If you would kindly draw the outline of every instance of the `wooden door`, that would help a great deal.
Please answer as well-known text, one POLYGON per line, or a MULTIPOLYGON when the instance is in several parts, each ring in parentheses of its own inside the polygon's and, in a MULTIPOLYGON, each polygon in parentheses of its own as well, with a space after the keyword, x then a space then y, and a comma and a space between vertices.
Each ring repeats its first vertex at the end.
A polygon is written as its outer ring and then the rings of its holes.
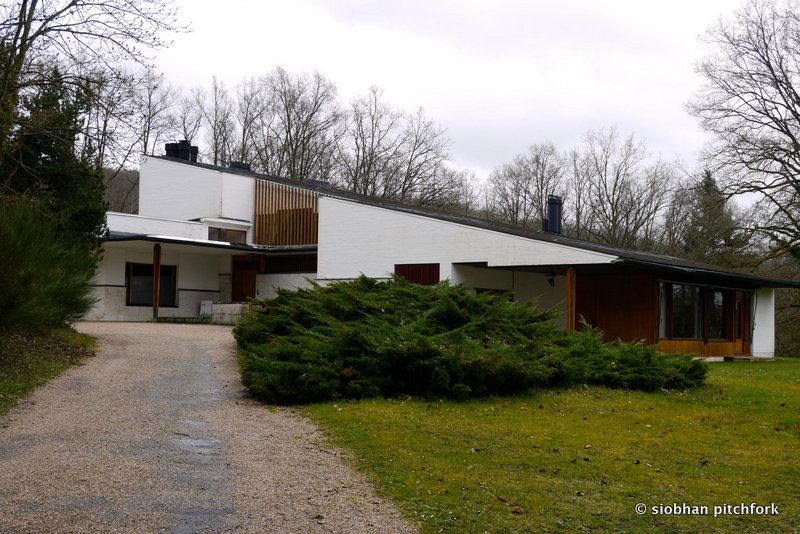
POLYGON ((742 291, 736 291, 735 296, 733 310, 733 317, 734 327, 733 331, 734 345, 734 351, 738 354, 750 354, 751 315, 750 308, 751 299, 750 292, 742 291))
POLYGON ((233 257, 231 288, 231 300, 234 302, 244 302, 248 299, 256 297, 256 276, 258 269, 258 263, 257 258, 242 255, 233 257))

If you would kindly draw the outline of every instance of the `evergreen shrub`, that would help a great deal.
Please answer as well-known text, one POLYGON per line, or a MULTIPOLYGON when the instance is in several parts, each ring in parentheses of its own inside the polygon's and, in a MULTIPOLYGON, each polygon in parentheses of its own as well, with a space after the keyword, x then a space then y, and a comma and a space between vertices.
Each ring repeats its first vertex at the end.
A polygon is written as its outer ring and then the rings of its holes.
POLYGON ((0 197, 0 335, 11 333, 41 333, 79 319, 89 310, 93 303, 91 282, 97 265, 98 255, 87 250, 86 244, 65 233, 46 211, 29 202, 0 197))
POLYGON ((383 282, 364 277, 351 281, 293 291, 279 290, 276 299, 253 301, 248 313, 240 319, 234 331, 239 350, 243 380, 253 395, 267 402, 282 404, 308 403, 333 399, 407 395, 458 399, 520 393, 537 387, 594 384, 633 389, 684 388, 702 384, 706 365, 683 356, 665 356, 642 344, 603 344, 601 333, 590 329, 576 333, 565 333, 552 324, 555 312, 539 310, 533 303, 513 303, 507 295, 476 294, 465 287, 444 282, 434 286, 420 286, 397 278, 383 282))

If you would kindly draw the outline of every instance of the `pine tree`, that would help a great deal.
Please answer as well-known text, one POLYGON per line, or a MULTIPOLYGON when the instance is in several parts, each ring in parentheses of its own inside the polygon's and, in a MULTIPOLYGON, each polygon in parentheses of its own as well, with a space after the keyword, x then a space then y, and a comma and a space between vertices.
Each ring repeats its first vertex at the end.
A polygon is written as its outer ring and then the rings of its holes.
POLYGON ((728 199, 720 190, 711 172, 706 170, 697 184, 692 188, 690 202, 691 208, 688 223, 684 231, 681 255, 687 259, 722 264, 731 264, 742 247, 742 238, 737 231, 737 226, 733 209, 728 203, 728 199))
POLYGON ((88 95, 83 91, 68 87, 57 69, 42 73, 42 81, 33 94, 23 97, 15 121, 18 125, 9 142, 10 149, 0 163, 5 187, 1 188, 5 194, 25 198, 39 205, 51 214, 66 236, 86 244, 92 250, 98 248, 105 229, 105 209, 102 172, 87 160, 77 155, 76 141, 81 129, 81 116, 89 104, 88 95))

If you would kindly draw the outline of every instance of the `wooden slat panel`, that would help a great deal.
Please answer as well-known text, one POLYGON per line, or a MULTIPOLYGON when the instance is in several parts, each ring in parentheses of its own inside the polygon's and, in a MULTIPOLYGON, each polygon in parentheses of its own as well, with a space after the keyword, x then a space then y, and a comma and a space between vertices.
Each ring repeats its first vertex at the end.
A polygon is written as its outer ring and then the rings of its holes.
POLYGON ((316 244, 318 236, 318 196, 315 192, 262 180, 257 180, 254 210, 254 240, 256 244, 271 245, 293 245, 316 244))
POLYGON ((431 263, 429 264, 395 264, 395 274, 403 278, 409 282, 424 285, 434 285, 440 282, 440 263, 431 263))

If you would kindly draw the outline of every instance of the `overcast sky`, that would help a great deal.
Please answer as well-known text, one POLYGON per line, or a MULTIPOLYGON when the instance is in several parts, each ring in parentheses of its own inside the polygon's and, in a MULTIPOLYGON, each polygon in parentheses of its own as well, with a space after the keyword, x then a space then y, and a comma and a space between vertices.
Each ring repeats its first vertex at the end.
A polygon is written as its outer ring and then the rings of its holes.
POLYGON ((193 32, 176 36, 172 46, 156 55, 156 64, 174 84, 183 86, 208 85, 213 74, 232 86, 244 77, 258 76, 280 65, 293 72, 319 71, 335 82, 344 102, 377 84, 391 104, 410 111, 420 107, 449 132, 452 160, 482 176, 531 144, 548 140, 565 150, 579 143, 587 130, 616 125, 623 133, 634 132, 647 140, 650 151, 667 159, 680 158, 691 168, 705 139, 695 120, 685 112, 685 104, 700 83, 693 67, 708 52, 700 37, 722 16, 729 16, 741 3, 737 0, 635 0, 410 0, 372 1, 362 0, 220 1, 177 0, 181 19, 191 25, 193 32))

